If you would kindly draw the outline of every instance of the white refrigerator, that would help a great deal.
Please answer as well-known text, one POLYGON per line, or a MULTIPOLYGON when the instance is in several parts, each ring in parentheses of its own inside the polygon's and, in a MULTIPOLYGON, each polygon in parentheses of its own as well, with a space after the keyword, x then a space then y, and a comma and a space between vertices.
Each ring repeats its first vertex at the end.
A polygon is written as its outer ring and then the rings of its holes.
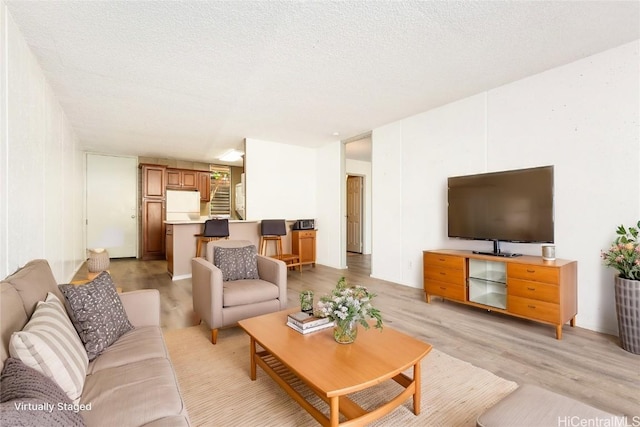
POLYGON ((199 191, 183 191, 167 190, 166 195, 166 219, 169 221, 177 221, 200 220, 200 195, 199 191))

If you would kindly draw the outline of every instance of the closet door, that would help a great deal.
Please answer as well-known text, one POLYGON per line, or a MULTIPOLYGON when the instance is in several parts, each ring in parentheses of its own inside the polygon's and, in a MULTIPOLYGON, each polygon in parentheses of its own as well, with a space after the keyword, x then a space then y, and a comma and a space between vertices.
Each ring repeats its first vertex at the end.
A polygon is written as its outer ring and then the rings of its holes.
POLYGON ((137 175, 138 171, 137 158, 92 154, 87 154, 86 162, 87 176, 86 194, 87 234, 86 248, 103 248, 107 249, 111 258, 136 257, 137 253, 137 175))

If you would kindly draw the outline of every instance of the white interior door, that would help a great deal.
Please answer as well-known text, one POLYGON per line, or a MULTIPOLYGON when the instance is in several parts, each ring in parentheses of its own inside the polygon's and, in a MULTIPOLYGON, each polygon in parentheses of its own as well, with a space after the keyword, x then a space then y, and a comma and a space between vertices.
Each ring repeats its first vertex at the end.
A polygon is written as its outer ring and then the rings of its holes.
POLYGON ((111 258, 136 257, 137 253, 137 158, 91 154, 87 154, 87 248, 103 248, 107 249, 111 258))

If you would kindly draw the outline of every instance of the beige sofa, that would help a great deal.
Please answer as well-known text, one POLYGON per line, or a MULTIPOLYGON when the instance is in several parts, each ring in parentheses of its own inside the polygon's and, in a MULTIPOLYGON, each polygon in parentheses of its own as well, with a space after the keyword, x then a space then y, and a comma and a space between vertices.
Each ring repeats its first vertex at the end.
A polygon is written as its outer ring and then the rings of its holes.
MULTIPOLYGON (((189 420, 162 334, 160 323, 160 301, 158 290, 140 290, 119 295, 133 329, 125 334, 89 363, 87 373, 79 404, 84 405, 90 404, 90 409, 81 413, 87 426, 190 426, 189 420)), ((58 287, 47 260, 34 260, 0 283, 0 335, 2 342, 0 350, 0 361, 3 365, 9 355, 9 342, 13 331, 21 331, 34 312, 37 302, 45 299, 48 292, 54 293, 62 302, 64 298, 58 287)))
POLYGON ((192 291, 194 312, 212 329, 212 343, 216 344, 219 328, 234 325, 240 320, 272 312, 283 310, 287 308, 287 266, 283 261, 257 254, 257 272, 258 278, 224 281, 222 270, 214 265, 214 248, 245 248, 251 246, 255 247, 251 242, 242 240, 218 240, 207 243, 206 258, 192 258, 192 291))

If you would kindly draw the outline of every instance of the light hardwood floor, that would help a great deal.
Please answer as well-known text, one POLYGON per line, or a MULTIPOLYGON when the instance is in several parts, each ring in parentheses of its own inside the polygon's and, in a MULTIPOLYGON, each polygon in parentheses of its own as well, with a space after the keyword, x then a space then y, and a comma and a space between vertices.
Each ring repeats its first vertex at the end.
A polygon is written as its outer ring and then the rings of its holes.
MULTIPOLYGON (((620 349, 617 337, 598 333, 580 328, 580 316, 576 317, 578 327, 564 326, 562 341, 554 339, 554 327, 433 298, 431 305, 425 302, 422 290, 370 278, 370 256, 347 256, 349 269, 339 270, 319 265, 314 268, 307 266, 302 273, 293 270, 288 273, 288 293, 289 307, 297 307, 300 290, 313 290, 317 298, 332 289, 339 278, 344 275, 350 283, 364 285, 377 294, 373 304, 382 311, 385 324, 430 343, 439 350, 520 384, 527 383, 536 384, 608 411, 629 416, 628 421, 640 426, 640 357, 620 349)), ((115 282, 126 291, 153 287, 161 292, 162 326, 167 329, 188 327, 199 322, 192 309, 191 279, 172 282, 166 271, 166 262, 125 259, 111 261, 110 272, 115 282)), ((221 330, 217 345, 224 345, 225 330, 221 330)), ((77 273, 76 278, 87 277, 84 267, 77 273)))

